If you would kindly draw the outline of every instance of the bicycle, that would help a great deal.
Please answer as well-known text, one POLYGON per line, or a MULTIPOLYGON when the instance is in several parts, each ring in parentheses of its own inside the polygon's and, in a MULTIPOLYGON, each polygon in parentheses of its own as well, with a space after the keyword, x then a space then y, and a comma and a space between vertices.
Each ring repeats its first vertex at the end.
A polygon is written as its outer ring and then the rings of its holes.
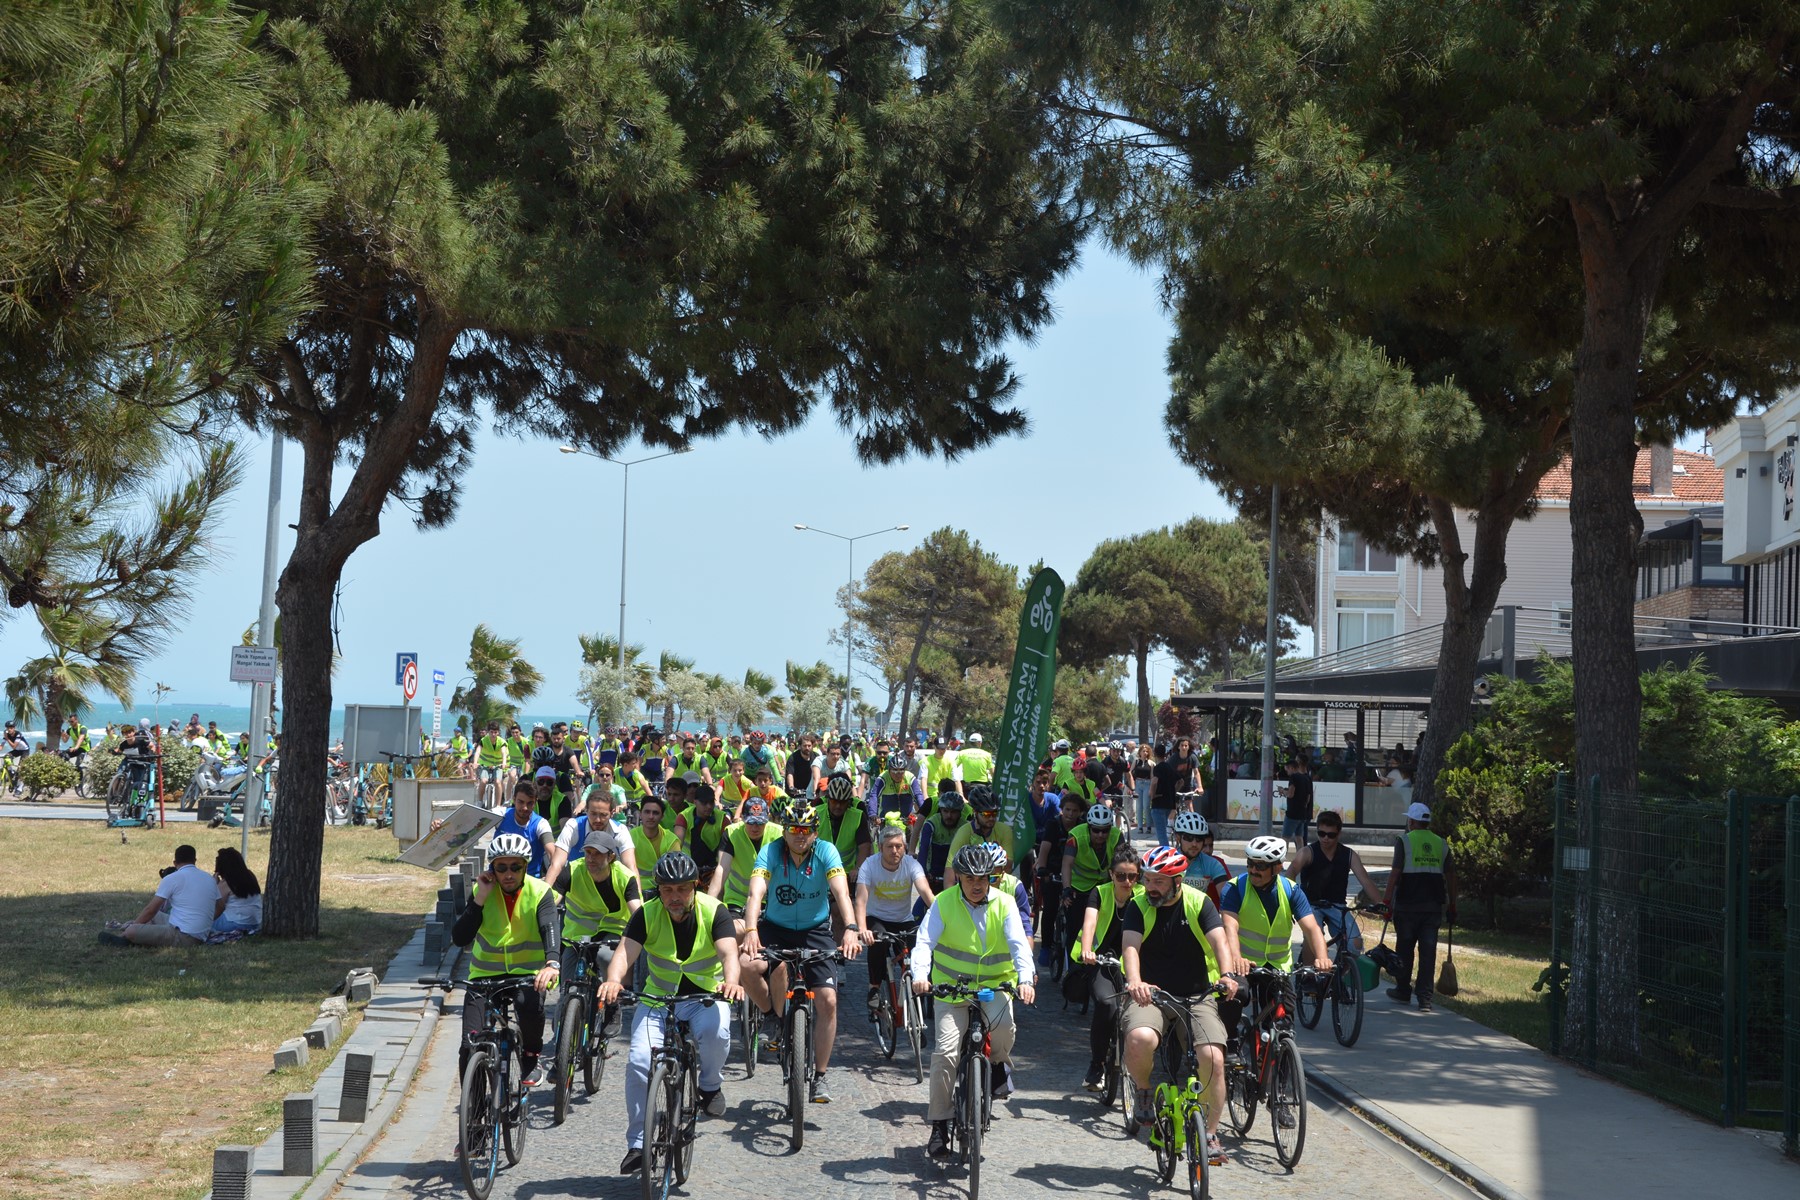
POLYGON ((971 989, 968 985, 972 981, 965 977, 958 983, 933 985, 929 992, 936 999, 968 1005, 969 1016, 961 1047, 957 1082, 953 1093, 950 1123, 950 1144, 965 1161, 969 1172, 970 1200, 977 1200, 980 1186, 981 1143, 992 1117, 992 1063, 989 1057, 989 1031, 983 1005, 1001 993, 1017 998, 1019 994, 1014 984, 1000 984, 971 989))
MULTIPOLYGON (((468 1055, 462 1074, 458 1111, 457 1157, 466 1189, 474 1200, 488 1200, 503 1152, 509 1168, 523 1159, 529 1102, 521 1060, 521 1031, 513 996, 521 989, 536 986, 532 975, 467 980, 466 989, 486 999, 483 1028, 465 1039, 468 1055)), ((455 982, 445 977, 420 977, 419 984, 453 990, 455 982)))
POLYGON ((805 985, 804 967, 814 962, 841 961, 844 956, 838 951, 763 949, 760 956, 771 963, 785 964, 789 967, 780 1035, 780 1061, 787 1092, 787 1116, 790 1123, 790 1142, 795 1151, 801 1150, 804 1142, 804 1116, 809 1104, 809 1086, 814 1075, 813 1030, 815 1019, 813 991, 805 985))
POLYGON ((1260 1007, 1253 1021, 1247 1011, 1240 1024, 1238 1059, 1227 1063, 1226 1103, 1232 1124, 1240 1138, 1248 1136, 1259 1102, 1270 1108, 1277 1160, 1290 1171, 1298 1162, 1304 1147, 1307 1115, 1306 1084, 1299 1049, 1293 1033, 1292 987, 1309 985, 1319 973, 1303 968, 1291 973, 1268 967, 1255 967, 1247 973, 1254 993, 1258 980, 1272 985, 1273 1000, 1260 1007))
POLYGON ((604 934, 593 938, 577 940, 568 947, 576 951, 572 980, 559 984, 565 991, 554 1060, 553 1122, 559 1126, 566 1119, 576 1065, 580 1067, 585 1094, 590 1097, 595 1094, 604 1075, 607 1015, 599 1010, 596 993, 603 974, 598 967, 597 952, 603 947, 617 950, 619 936, 604 934))
POLYGON ((125 757, 107 791, 105 799, 108 827, 133 827, 154 828, 158 822, 158 811, 154 785, 157 763, 151 756, 125 757))
MULTIPOLYGON (((1115 1004, 1115 1016, 1111 1030, 1107 1049, 1102 1060, 1103 1082, 1099 1095, 1103 1111, 1109 1109, 1121 1097, 1123 1080, 1126 1076, 1124 1064, 1124 1049, 1125 1043, 1123 1027, 1125 998, 1121 976, 1118 1000, 1115 1004)), ((1122 960, 1115 955, 1097 954, 1094 969, 1097 973, 1104 970, 1122 969, 1122 960)), ((1128 1101, 1124 1107, 1125 1130, 1128 1136, 1136 1132, 1128 1101)))
POLYGON ((0 759, 0 790, 14 797, 23 796, 25 792, 21 767, 25 756, 9 754, 0 759))
POLYGON ((708 1007, 726 1000, 722 993, 674 998, 641 992, 630 994, 640 1005, 669 1008, 674 1028, 672 1037, 666 1032, 662 1043, 652 1047, 646 1101, 642 1170, 644 1200, 664 1200, 675 1185, 686 1184, 691 1166, 699 1109, 698 1087, 699 1050, 688 1020, 674 1015, 673 1000, 695 1000, 708 1007))
POLYGON ((906 937, 881 931, 873 935, 875 941, 883 944, 887 960, 888 976, 886 986, 879 991, 872 1010, 878 1045, 887 1059, 893 1059, 898 1049, 901 1033, 910 1041, 915 1061, 915 1082, 923 1082, 925 1077, 923 1058, 926 1028, 918 996, 912 990, 912 975, 906 937))
MULTIPOLYGON (((1209 1194, 1209 1168, 1212 1161, 1207 1149, 1205 1088, 1198 1080, 1198 1051, 1190 1028, 1180 1066, 1170 1070, 1171 1078, 1156 1085, 1149 1139, 1156 1161, 1158 1176, 1165 1185, 1172 1182, 1181 1159, 1187 1159, 1186 1186, 1192 1200, 1204 1200, 1209 1194)), ((1152 987, 1152 1002, 1172 1018, 1187 1026, 1190 1020, 1189 1005, 1159 988, 1152 987)), ((1206 994, 1224 995, 1223 984, 1214 984, 1206 994)))
POLYGON ((1314 906, 1319 918, 1330 932, 1329 953, 1335 962, 1325 987, 1300 989, 1296 997, 1297 1014, 1303 1026, 1310 1030, 1318 1025, 1329 993, 1334 1035, 1345 1048, 1354 1046, 1359 1037, 1364 1017, 1364 994, 1360 972, 1350 938, 1355 913, 1366 912, 1381 914, 1387 912, 1384 905, 1359 904, 1353 909, 1341 904, 1314 906), (1334 912, 1339 916, 1335 930, 1325 916, 1334 912))

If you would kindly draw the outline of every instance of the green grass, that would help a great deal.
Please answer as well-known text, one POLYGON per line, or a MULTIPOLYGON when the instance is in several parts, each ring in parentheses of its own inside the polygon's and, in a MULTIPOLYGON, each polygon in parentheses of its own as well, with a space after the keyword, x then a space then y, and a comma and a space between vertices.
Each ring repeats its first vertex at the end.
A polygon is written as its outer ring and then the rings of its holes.
MULTIPOLYGON (((309 1088, 331 1057, 317 1053, 307 1068, 274 1072, 271 1058, 278 1043, 301 1033, 351 966, 384 968, 395 950, 411 936, 435 897, 438 877, 396 861, 397 842, 386 831, 349 827, 326 830, 321 938, 300 943, 253 938, 222 946, 159 950, 102 946, 96 936, 106 919, 129 920, 145 905, 179 841, 196 845, 203 869, 221 845, 238 845, 238 832, 182 825, 153 831, 129 830, 127 842, 98 822, 15 820, 0 823, 0 859, 12 867, 0 881, 0 959, 8 965, 0 997, 0 1192, 29 1200, 77 1195, 95 1200, 161 1200, 196 1196, 207 1190, 214 1145, 259 1142, 278 1126, 281 1096, 309 1088)), ((250 864, 266 880, 268 835, 252 834, 250 864)))
MULTIPOLYGON (((1548 1052, 1550 1041, 1550 1013, 1547 993, 1531 990, 1551 960, 1548 924, 1539 924, 1533 907, 1519 902, 1514 910, 1502 914, 1510 918, 1501 929, 1466 929, 1459 925, 1453 933, 1459 988, 1457 997, 1437 996, 1435 1002, 1491 1029, 1548 1052)), ((1381 933, 1381 922, 1361 917, 1366 943, 1372 945, 1381 933)), ((1440 967, 1449 948, 1440 933, 1439 958, 1440 967)))

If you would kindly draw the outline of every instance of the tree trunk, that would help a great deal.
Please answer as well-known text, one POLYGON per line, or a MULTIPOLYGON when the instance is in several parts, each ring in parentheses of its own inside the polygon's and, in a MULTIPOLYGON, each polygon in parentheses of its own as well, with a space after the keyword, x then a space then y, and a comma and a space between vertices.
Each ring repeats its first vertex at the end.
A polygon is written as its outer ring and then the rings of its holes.
POLYGON ((902 682, 901 723, 900 733, 903 738, 911 729, 910 722, 913 691, 917 677, 920 658, 934 619, 934 613, 928 610, 920 622, 902 682))
POLYGON ((372 436, 341 499, 331 505, 333 467, 340 449, 335 430, 315 415, 321 410, 297 350, 289 347, 282 356, 288 386, 303 402, 294 406, 289 433, 302 443, 303 465, 296 545, 281 573, 275 598, 281 617, 280 676, 286 682, 288 702, 282 725, 281 794, 273 812, 263 934, 278 937, 315 937, 319 931, 324 811, 331 702, 331 607, 335 588, 350 554, 379 534, 381 512, 420 439, 426 435, 440 396, 448 358, 458 333, 457 327, 420 297, 421 310, 403 400, 372 436))
POLYGON ((946 738, 950 737, 955 728, 962 704, 959 698, 953 696, 946 700, 940 733, 946 738))
MULTIPOLYGON (((1486 628, 1507 574, 1505 556, 1507 538, 1522 501, 1515 499, 1522 489, 1527 497, 1532 489, 1515 487, 1477 514, 1473 556, 1463 548, 1452 507, 1446 502, 1434 499, 1430 505, 1432 518, 1442 549, 1442 573, 1446 604, 1428 720, 1415 768, 1413 797, 1416 801, 1434 806, 1436 777, 1447 751, 1470 726, 1477 664, 1486 628), (1463 570, 1472 557, 1472 567, 1466 582, 1463 570)), ((1532 481, 1541 476, 1529 472, 1532 481)))
POLYGON ((1138 739, 1141 744, 1148 741, 1151 716, 1151 699, 1149 687, 1147 666, 1149 638, 1145 635, 1133 635, 1133 646, 1137 669, 1137 700, 1138 718, 1137 723, 1138 739))
POLYGON ((1590 828, 1600 889, 1593 921, 1577 925, 1569 1007, 1569 1045, 1582 1045, 1588 988, 1594 989, 1596 1026, 1589 1034, 1601 1058, 1630 1053, 1637 1043, 1636 961, 1637 953, 1636 858, 1628 831, 1597 817, 1588 783, 1596 779, 1602 792, 1628 797, 1635 793, 1640 733, 1641 693, 1633 627, 1636 553, 1642 526, 1632 490, 1637 441, 1634 402, 1647 327, 1664 270, 1667 242, 1637 246, 1630 253, 1604 197, 1574 203, 1584 269, 1586 301, 1572 397, 1571 526, 1573 544, 1580 549, 1572 573, 1572 648, 1575 665, 1576 776, 1583 789, 1582 823, 1590 828), (1591 973, 1586 936, 1598 940, 1591 973))
POLYGON ((53 682, 45 686, 42 705, 46 724, 45 744, 49 753, 54 754, 59 750, 64 717, 63 704, 64 688, 53 682))

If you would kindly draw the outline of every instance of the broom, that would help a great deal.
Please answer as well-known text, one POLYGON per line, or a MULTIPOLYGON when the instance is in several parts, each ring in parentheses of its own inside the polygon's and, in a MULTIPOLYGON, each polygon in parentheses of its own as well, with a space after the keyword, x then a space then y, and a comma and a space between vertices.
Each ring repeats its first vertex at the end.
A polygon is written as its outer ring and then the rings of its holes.
POLYGON ((1453 938, 1454 924, 1446 929, 1447 942, 1446 957, 1439 973, 1436 989, 1437 994, 1449 997, 1457 996, 1458 989, 1458 980, 1453 958, 1453 938))

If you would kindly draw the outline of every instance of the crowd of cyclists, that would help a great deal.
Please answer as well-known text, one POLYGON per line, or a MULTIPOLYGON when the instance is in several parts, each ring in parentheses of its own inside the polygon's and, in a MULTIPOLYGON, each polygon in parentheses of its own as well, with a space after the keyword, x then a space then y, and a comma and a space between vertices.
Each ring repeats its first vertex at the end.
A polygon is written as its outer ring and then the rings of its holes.
MULTIPOLYGON (((1129 833, 1150 823, 1141 765, 1193 754, 1192 747, 1055 744, 1031 781, 1036 844, 1018 846, 993 789, 994 761, 978 734, 956 739, 664 734, 654 729, 590 733, 577 721, 530 731, 490 724, 465 750, 472 773, 507 798, 477 889, 451 935, 472 950, 469 977, 530 976, 540 996, 572 974, 574 946, 584 947, 608 1021, 631 999, 623 1174, 646 1170, 645 1095, 654 1048, 676 1021, 698 1046, 698 1110, 725 1113, 723 1070, 733 1043, 731 1012, 749 998, 765 1045, 777 1042, 789 961, 798 963, 817 1015, 806 1097, 829 1104, 844 966, 879 939, 902 938, 909 949, 901 963, 932 1024, 927 1146, 934 1159, 952 1153, 952 1092, 971 1005, 931 999, 973 988, 987 1028, 994 1096, 1012 1091, 1013 997, 1032 1004, 1040 978, 1058 978, 1090 1008, 1088 1091, 1108 1087, 1109 1056, 1123 1066, 1125 1117, 1135 1131, 1152 1124, 1151 1075, 1158 1056, 1171 1065, 1191 1047, 1205 1097, 1205 1158, 1218 1163, 1227 1066, 1244 1062, 1239 1034, 1331 967, 1319 906, 1342 926, 1349 865, 1367 891, 1373 884, 1355 858, 1265 835, 1248 842, 1242 871, 1224 862, 1190 789, 1142 852, 1129 833)), ((524 1012, 523 1069, 532 1087, 554 1072, 540 1004, 524 1012)), ((889 977, 887 955, 872 954, 867 1002, 872 1014, 889 977)), ((465 1034, 480 1029, 481 1013, 464 1008, 465 1034)))

